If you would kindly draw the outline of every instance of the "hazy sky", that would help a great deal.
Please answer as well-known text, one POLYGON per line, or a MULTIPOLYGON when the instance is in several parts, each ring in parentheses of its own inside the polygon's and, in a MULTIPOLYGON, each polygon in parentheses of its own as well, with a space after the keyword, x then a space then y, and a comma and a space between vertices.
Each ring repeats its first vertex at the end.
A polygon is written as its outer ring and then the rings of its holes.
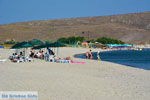
POLYGON ((129 13, 146 11, 150 11, 150 0, 0 0, 0 24, 4 24, 18 22, 26 21, 39 20, 53 19, 81 17, 100 16, 118 14, 124 14, 129 13))

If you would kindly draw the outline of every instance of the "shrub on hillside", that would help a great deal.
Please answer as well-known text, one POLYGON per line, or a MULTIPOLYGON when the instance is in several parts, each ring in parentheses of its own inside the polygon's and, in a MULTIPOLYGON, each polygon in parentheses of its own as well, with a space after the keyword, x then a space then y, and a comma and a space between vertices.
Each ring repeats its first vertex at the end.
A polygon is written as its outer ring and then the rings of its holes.
POLYGON ((103 38, 99 38, 95 41, 103 44, 124 44, 124 42, 123 41, 110 38, 102 37, 103 38))
POLYGON ((84 37, 75 37, 74 36, 66 38, 62 37, 64 38, 60 38, 56 41, 63 43, 68 44, 74 44, 78 42, 83 42, 85 40, 84 37))

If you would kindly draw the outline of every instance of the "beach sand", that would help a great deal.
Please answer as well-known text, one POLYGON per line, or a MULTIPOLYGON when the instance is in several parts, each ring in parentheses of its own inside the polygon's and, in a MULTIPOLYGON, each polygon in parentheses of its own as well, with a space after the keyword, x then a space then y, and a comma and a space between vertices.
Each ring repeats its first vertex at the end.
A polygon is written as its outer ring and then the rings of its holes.
MULTIPOLYGON (((81 59, 73 58, 73 60, 78 61, 85 61, 85 64, 57 63, 47 62, 40 60, 35 59, 34 62, 28 63, 13 63, 8 60, 4 63, 0 63, 0 91, 38 91, 39 96, 39 100, 150 100, 150 71, 148 70, 140 69, 122 65, 102 61, 90 60, 81 59)), ((84 53, 90 49, 76 48, 59 48, 59 53, 58 53, 60 57, 72 56, 75 54, 84 53)), ((0 49, 0 59, 8 57, 13 50, 0 49)), ((95 48, 93 51, 97 51, 95 48)))

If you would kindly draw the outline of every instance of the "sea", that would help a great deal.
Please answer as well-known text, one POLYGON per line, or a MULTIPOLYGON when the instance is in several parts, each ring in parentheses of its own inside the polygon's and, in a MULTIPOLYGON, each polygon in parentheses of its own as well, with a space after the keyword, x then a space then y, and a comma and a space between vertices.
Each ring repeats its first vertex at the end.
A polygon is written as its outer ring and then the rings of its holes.
MULTIPOLYGON (((144 49, 146 50, 120 50, 110 51, 106 51, 100 52, 100 54, 99 55, 101 60, 104 61, 115 63, 124 65, 137 68, 148 70, 150 70, 150 50, 144 49)), ((93 52, 94 60, 97 60, 97 53, 95 52, 93 52)), ((86 58, 82 55, 84 54, 80 55, 75 55, 75 57, 82 58, 86 58)))

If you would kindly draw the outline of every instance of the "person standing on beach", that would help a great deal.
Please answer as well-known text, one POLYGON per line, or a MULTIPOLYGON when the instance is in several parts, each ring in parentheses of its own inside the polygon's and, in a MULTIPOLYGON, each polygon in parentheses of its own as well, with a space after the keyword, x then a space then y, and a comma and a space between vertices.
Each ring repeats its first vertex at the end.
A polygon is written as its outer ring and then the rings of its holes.
POLYGON ((90 50, 89 53, 89 59, 93 59, 92 50, 90 50))
POLYGON ((98 51, 97 54, 97 60, 100 60, 100 51, 98 51))
POLYGON ((93 59, 92 50, 91 50, 87 52, 86 53, 86 58, 89 59, 93 59))
POLYGON ((55 55, 55 54, 51 49, 47 47, 47 48, 49 55, 55 55))
POLYGON ((47 61, 49 61, 49 54, 46 52, 44 55, 44 59, 47 61))

